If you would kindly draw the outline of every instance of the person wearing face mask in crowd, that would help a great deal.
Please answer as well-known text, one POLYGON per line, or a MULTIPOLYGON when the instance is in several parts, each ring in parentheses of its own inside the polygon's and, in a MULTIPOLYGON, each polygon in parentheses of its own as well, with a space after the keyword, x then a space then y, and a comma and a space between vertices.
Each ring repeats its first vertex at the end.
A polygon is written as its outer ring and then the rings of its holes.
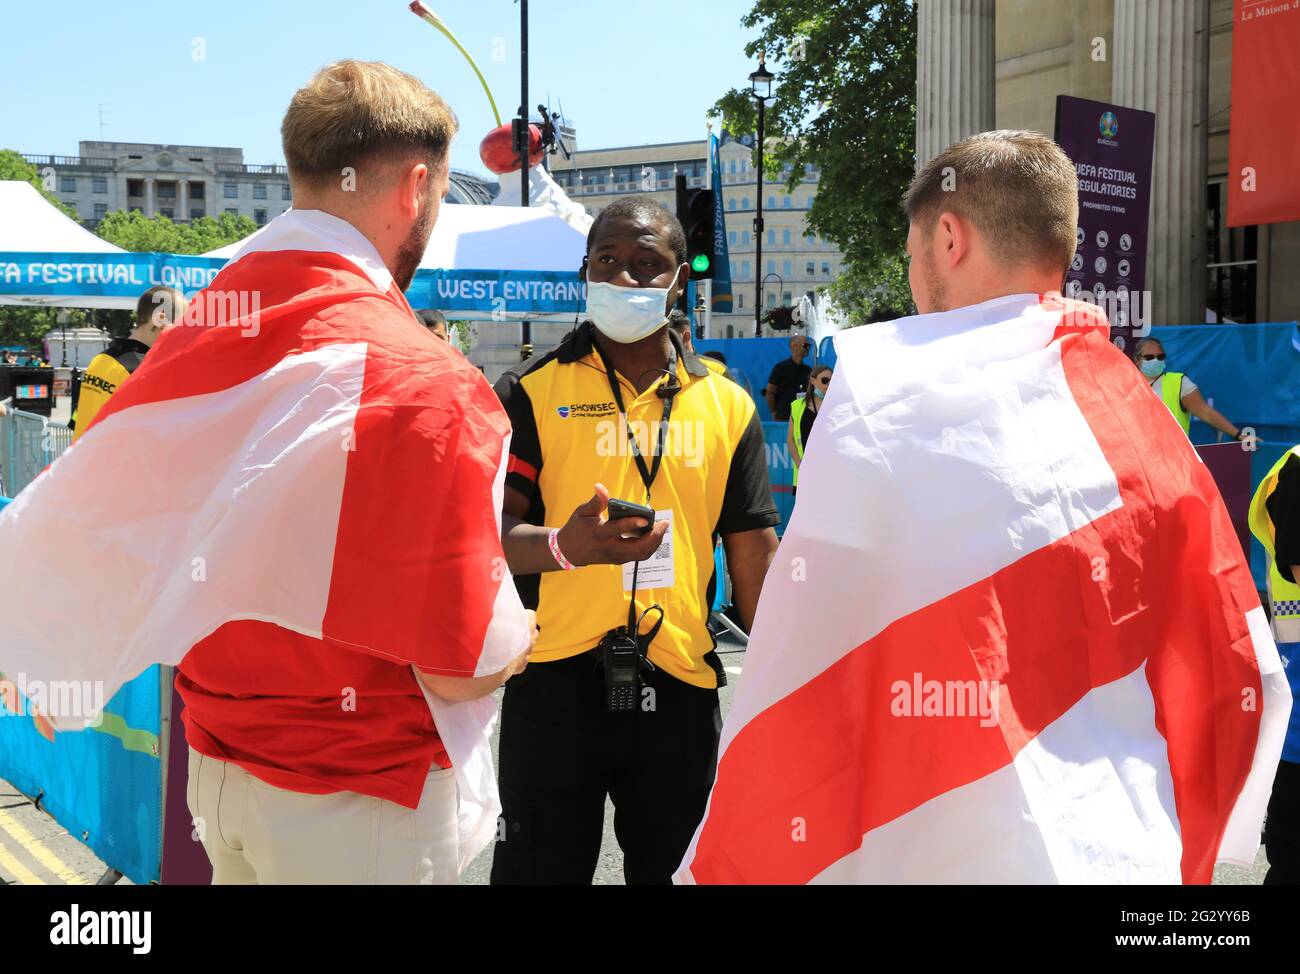
POLYGON ((762 433, 753 401, 740 387, 704 364, 669 326, 669 312, 690 277, 684 235, 675 215, 648 196, 620 199, 600 213, 590 229, 582 272, 587 284, 586 320, 551 353, 505 374, 495 386, 514 427, 504 490, 503 539, 506 558, 526 607, 537 609, 540 635, 526 671, 508 685, 503 705, 499 765, 503 814, 492 866, 492 883, 590 883, 599 857, 606 797, 612 799, 627 883, 668 883, 704 811, 716 764, 720 724, 717 688, 726 682, 707 624, 714 586, 714 538, 722 537, 740 621, 748 629, 776 540, 777 511, 772 501, 762 433), (616 655, 609 637, 630 621, 640 637, 625 639, 622 658, 636 675, 629 709, 618 708, 616 655), (610 497, 651 507, 654 519, 605 516, 610 497))
POLYGON ((1164 402, 1187 434, 1190 428, 1190 419, 1192 414, 1217 430, 1238 441, 1243 438, 1240 430, 1207 402, 1194 381, 1186 374, 1166 371, 1166 352, 1159 339, 1147 338, 1136 343, 1133 355, 1135 363, 1146 378, 1155 394, 1164 402))
POLYGON ((828 365, 820 365, 811 372, 806 389, 803 394, 791 403, 787 437, 787 444, 794 463, 792 486, 792 496, 797 494, 799 471, 806 445, 832 377, 832 368, 828 365))

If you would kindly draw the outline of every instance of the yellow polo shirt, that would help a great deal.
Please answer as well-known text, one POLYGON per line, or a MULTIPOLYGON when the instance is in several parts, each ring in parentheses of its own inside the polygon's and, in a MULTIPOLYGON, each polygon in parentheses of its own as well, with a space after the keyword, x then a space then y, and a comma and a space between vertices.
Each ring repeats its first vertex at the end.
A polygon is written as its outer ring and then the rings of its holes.
MULTIPOLYGON (((762 431, 752 399, 736 384, 678 345, 678 393, 674 397, 664 455, 649 498, 627 441, 626 428, 633 431, 650 470, 665 403, 658 393, 667 376, 640 395, 626 377, 616 375, 627 412, 627 427, 622 426, 606 371, 594 345, 594 326, 587 322, 571 333, 556 351, 505 374, 495 387, 514 424, 506 483, 530 499, 529 523, 559 527, 592 496, 594 483, 604 483, 613 498, 651 505, 657 512, 671 512, 671 550, 666 543, 639 568, 657 585, 646 589, 644 576, 637 583, 638 614, 654 603, 662 607, 665 619, 648 652, 649 661, 686 683, 705 688, 717 687, 716 672, 704 658, 716 645, 706 626, 714 590, 714 543, 717 536, 773 526, 779 521, 771 493, 762 431)), ((626 625, 630 596, 624 566, 596 565, 515 578, 525 604, 536 609, 540 635, 530 661, 537 664, 567 658, 593 649, 609 630, 626 625)), ((658 614, 650 614, 641 628, 646 632, 658 614)))
POLYGON ((73 438, 74 442, 80 437, 119 386, 138 368, 149 348, 142 343, 129 338, 114 339, 104 351, 93 358, 82 375, 76 408, 69 424, 74 431, 73 438))

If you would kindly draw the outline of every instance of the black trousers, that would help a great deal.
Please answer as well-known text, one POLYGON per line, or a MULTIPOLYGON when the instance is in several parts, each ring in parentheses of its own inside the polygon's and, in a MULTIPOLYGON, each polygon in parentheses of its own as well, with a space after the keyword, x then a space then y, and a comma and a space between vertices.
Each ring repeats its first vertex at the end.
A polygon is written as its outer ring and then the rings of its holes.
POLYGON ((606 710, 603 662, 590 653, 559 661, 532 664, 506 684, 499 753, 503 825, 498 831, 491 876, 492 884, 591 884, 602 840, 606 795, 614 802, 614 831, 624 855, 624 874, 627 884, 665 884, 679 865, 703 813, 714 778, 721 725, 718 692, 690 686, 658 670, 645 676, 636 708, 615 714, 606 710))
POLYGON ((1264 845, 1270 867, 1263 883, 1267 885, 1300 883, 1300 764, 1283 760, 1279 765, 1268 807, 1264 835, 1264 845))

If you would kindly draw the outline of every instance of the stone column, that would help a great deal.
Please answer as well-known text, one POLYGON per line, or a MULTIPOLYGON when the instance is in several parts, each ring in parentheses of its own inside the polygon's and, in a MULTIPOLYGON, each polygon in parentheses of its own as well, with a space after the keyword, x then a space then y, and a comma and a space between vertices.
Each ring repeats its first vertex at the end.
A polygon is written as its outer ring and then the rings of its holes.
POLYGON ((190 218, 189 213, 189 185, 187 176, 178 176, 177 180, 178 188, 177 192, 179 209, 177 215, 179 220, 188 222, 190 218))
POLYGON ((995 68, 994 31, 994 0, 918 0, 916 147, 918 169, 953 143, 972 134, 993 129, 995 124, 994 76, 995 68))
POLYGON ((155 214, 155 180, 151 177, 146 177, 145 182, 145 216, 152 218, 155 214))
POLYGON ((1113 99, 1118 105, 1155 112, 1156 122, 1145 289, 1152 294, 1152 324, 1183 324, 1204 322, 1206 283, 1206 144, 1203 118, 1206 71, 1202 31, 1207 26, 1207 0, 1114 0, 1113 99))

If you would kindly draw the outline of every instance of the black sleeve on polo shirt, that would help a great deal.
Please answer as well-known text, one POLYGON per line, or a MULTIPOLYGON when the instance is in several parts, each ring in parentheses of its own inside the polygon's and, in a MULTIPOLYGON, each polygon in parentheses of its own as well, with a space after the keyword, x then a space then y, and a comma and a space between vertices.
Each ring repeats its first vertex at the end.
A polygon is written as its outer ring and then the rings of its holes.
POLYGON ((769 374, 767 385, 772 386, 779 390, 782 384, 782 378, 783 366, 787 360, 783 359, 774 365, 769 374))
POLYGON ((742 435, 733 455, 716 531, 723 535, 774 526, 780 521, 772 496, 762 428, 755 411, 742 435))
POLYGON ((537 491, 537 478, 542 465, 542 457, 538 431, 530 397, 520 382, 521 375, 513 371, 507 371, 498 380, 493 388, 504 407, 512 425, 510 453, 505 483, 531 501, 535 499, 537 491))
POLYGON ((1276 488, 1266 502, 1266 510, 1273 524, 1275 533, 1275 561, 1279 572, 1286 581, 1297 582, 1292 576, 1291 566, 1300 564, 1300 457, 1292 452, 1279 473, 1276 488))

